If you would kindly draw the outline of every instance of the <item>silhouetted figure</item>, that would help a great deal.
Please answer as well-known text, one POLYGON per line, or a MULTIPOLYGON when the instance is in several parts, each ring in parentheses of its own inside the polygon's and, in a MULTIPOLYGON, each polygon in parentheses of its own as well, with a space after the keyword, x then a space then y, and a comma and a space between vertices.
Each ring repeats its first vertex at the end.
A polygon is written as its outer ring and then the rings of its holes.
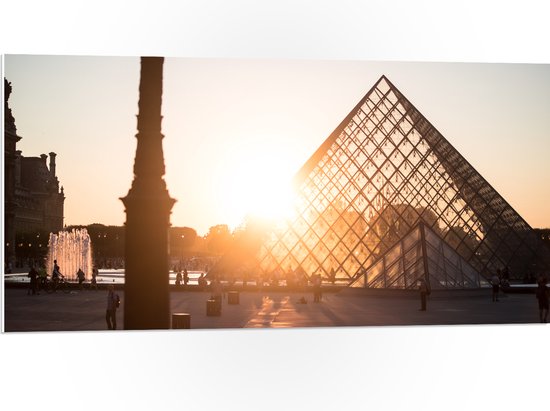
POLYGON ((221 302, 223 295, 223 289, 220 281, 216 278, 210 283, 211 289, 211 295, 212 299, 219 301, 221 304, 221 302))
POLYGON ((109 330, 116 330, 117 326, 116 315, 116 311, 120 304, 120 300, 119 295, 115 293, 113 285, 109 285, 108 290, 107 300, 106 317, 107 326, 109 330))
POLYGON ((203 290, 206 288, 207 282, 203 272, 201 274, 198 280, 198 285, 201 290, 203 290))
POLYGON ((329 276, 329 279, 332 285, 335 285, 336 275, 334 268, 331 268, 329 276))
POLYGON ((34 265, 32 265, 29 272, 27 276, 30 278, 29 288, 28 291, 28 295, 33 294, 31 295, 35 295, 37 292, 37 283, 38 273, 35 268, 34 265))
POLYGON ((313 276, 313 301, 316 302, 320 302, 322 297, 321 288, 321 274, 317 274, 313 276))
POLYGON ((184 268, 183 273, 183 282, 185 286, 187 286, 189 279, 189 277, 188 272, 186 268, 184 268))
POLYGON ((491 277, 492 293, 492 301, 495 302, 499 302, 498 297, 499 293, 500 283, 501 270, 497 268, 497 272, 491 277))
POLYGON ((77 272, 77 277, 79 285, 79 289, 82 289, 83 286, 82 285, 85 279, 85 274, 80 267, 79 270, 77 272))
POLYGON ((47 280, 47 274, 46 269, 45 267, 41 267, 38 273, 38 282, 37 287, 38 285, 37 292, 39 295, 40 293, 40 289, 45 289, 47 280))
POLYGON ((59 281, 62 274, 61 274, 59 265, 57 264, 57 260, 54 260, 54 267, 52 273, 52 281, 54 282, 54 286, 57 286, 57 284, 59 281))
POLYGON ((211 283, 210 285, 211 291, 211 299, 215 301, 216 303, 216 311, 217 313, 221 313, 223 294, 223 289, 221 283, 218 279, 219 278, 214 278, 211 283))
POLYGON ((176 276, 176 278, 175 282, 176 286, 180 286, 182 282, 182 275, 181 271, 178 270, 176 276))
POLYGON ((430 289, 428 285, 424 279, 419 279, 418 282, 418 288, 420 293, 421 305, 420 311, 426 311, 427 307, 427 297, 430 293, 430 289))
POLYGON ((538 281, 538 285, 535 292, 539 307, 539 315, 541 323, 546 323, 548 315, 549 307, 549 301, 550 291, 546 284, 546 278, 542 277, 538 281))
POLYGON ((501 281, 500 288, 501 288, 505 291, 510 285, 509 280, 510 280, 510 276, 508 266, 505 266, 502 271, 501 281))
POLYGON ((97 290, 97 281, 98 271, 97 267, 93 267, 92 272, 91 288, 97 290))

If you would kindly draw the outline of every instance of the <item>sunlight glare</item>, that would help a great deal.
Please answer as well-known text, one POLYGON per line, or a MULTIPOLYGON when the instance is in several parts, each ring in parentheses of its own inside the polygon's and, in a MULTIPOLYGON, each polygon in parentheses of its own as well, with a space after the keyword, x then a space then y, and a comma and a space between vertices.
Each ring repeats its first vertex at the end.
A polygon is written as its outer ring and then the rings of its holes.
POLYGON ((291 154, 283 151, 280 144, 276 144, 276 139, 263 139, 254 144, 231 148, 222 171, 223 176, 220 180, 221 205, 224 209, 225 218, 231 228, 235 228, 244 222, 245 217, 249 215, 272 221, 276 221, 291 217, 293 208, 294 192, 292 188, 292 179, 297 168, 291 154))

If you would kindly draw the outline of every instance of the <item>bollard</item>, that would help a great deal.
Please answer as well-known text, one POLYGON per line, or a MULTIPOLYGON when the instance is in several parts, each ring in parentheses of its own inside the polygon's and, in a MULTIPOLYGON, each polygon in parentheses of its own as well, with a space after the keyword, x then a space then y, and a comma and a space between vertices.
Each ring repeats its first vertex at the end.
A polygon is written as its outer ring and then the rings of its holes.
POLYGON ((221 306, 220 302, 214 299, 211 299, 207 300, 207 316, 217 316, 221 315, 221 306))
POLYGON ((190 328, 191 315, 188 313, 173 313, 172 316, 172 329, 190 329, 191 327, 190 328))
POLYGON ((239 304, 239 292, 237 291, 229 291, 228 294, 228 304, 239 304))

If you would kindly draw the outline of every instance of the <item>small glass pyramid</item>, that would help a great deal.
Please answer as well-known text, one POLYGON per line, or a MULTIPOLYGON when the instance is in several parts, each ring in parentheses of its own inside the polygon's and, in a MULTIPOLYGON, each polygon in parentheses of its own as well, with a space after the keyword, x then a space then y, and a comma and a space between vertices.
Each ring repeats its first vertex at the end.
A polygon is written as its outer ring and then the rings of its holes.
POLYGON ((382 288, 413 289, 417 288, 418 280, 424 279, 431 289, 450 289, 477 288, 488 285, 487 281, 445 241, 423 222, 419 222, 415 227, 369 267, 359 274, 350 286, 355 287, 382 288))

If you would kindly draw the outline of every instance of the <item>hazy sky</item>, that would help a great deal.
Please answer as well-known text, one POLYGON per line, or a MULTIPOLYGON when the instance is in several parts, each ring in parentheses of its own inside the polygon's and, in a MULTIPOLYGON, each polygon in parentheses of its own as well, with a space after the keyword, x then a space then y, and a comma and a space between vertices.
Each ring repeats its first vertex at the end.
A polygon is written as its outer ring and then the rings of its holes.
MULTIPOLYGON (((517 64, 421 63, 376 63, 360 61, 248 60, 166 58, 164 64, 163 125, 166 180, 170 195, 177 200, 172 212, 171 225, 193 227, 202 235, 214 224, 227 223, 233 228, 241 222, 247 212, 275 202, 269 199, 269 186, 280 190, 383 73, 512 206, 532 227, 550 227, 550 161, 550 65, 517 64)), ((57 153, 57 175, 65 190, 65 221, 66 225, 98 223, 120 225, 125 221, 124 207, 119 198, 125 196, 130 188, 136 143, 135 139, 140 58, 6 55, 5 75, 13 88, 10 104, 21 140, 18 146, 25 156, 35 156, 52 151, 57 153)))

